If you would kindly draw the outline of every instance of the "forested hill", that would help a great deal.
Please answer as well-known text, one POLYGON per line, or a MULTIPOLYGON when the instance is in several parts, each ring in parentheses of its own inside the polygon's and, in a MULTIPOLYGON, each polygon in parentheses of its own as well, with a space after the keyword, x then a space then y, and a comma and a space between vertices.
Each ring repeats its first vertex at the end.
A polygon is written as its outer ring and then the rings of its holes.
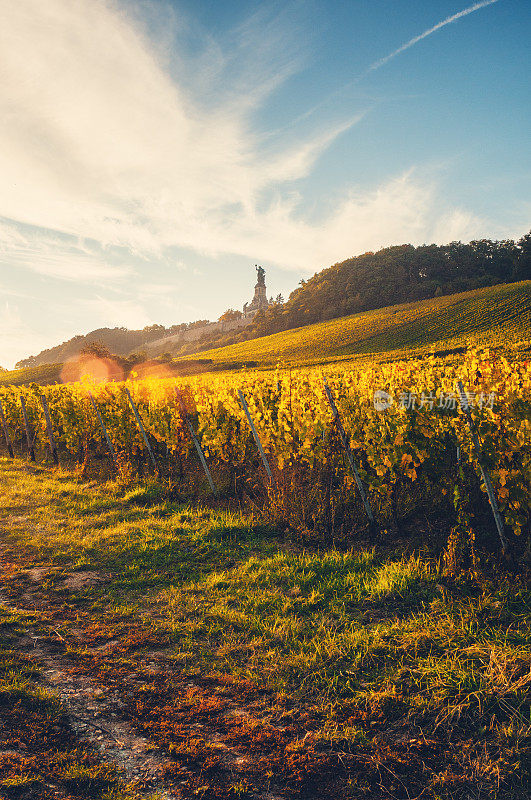
POLYGON ((163 326, 154 325, 142 330, 129 330, 125 328, 103 328, 97 329, 85 335, 79 335, 59 345, 41 352, 35 356, 31 356, 17 363, 17 367, 32 367, 50 363, 62 363, 78 355, 83 348, 96 342, 100 343, 109 349, 111 353, 124 356, 148 342, 170 333, 163 326))
MULTIPOLYGON (((286 303, 275 303, 267 311, 258 313, 252 326, 229 334, 207 334, 199 342, 190 342, 168 348, 175 356, 244 341, 277 332, 370 310, 494 285, 531 279, 531 231, 519 240, 455 242, 445 245, 424 245, 416 247, 408 244, 394 246, 354 257, 323 270, 306 281, 301 281, 286 303)), ((77 336, 67 342, 23 360, 16 366, 31 367, 48 363, 62 363, 75 356, 85 347, 95 342, 102 344, 115 354, 124 356, 142 349, 145 344, 177 333, 191 327, 204 324, 204 319, 194 323, 174 325, 169 329, 155 324, 139 330, 101 328, 83 336, 77 336)))
POLYGON ((157 324, 147 326, 140 330, 132 330, 122 327, 96 329, 85 335, 78 335, 63 343, 52 348, 41 351, 38 355, 29 357, 18 362, 17 368, 29 368, 47 364, 54 364, 63 363, 77 356, 85 348, 96 343, 105 347, 110 353, 120 356, 126 356, 135 351, 141 351, 144 345, 160 338, 177 334, 179 331, 188 329, 196 325, 202 325, 209 320, 200 320, 193 323, 174 325, 168 328, 157 324))
POLYGON ((315 274, 311 279, 301 282, 285 304, 273 306, 258 319, 252 336, 262 335, 382 307, 440 296, 492 285, 531 279, 531 232, 516 242, 509 240, 501 241, 481 240, 468 243, 454 242, 443 246, 432 245, 414 246, 407 244, 386 248, 376 252, 369 252, 334 265, 315 274))

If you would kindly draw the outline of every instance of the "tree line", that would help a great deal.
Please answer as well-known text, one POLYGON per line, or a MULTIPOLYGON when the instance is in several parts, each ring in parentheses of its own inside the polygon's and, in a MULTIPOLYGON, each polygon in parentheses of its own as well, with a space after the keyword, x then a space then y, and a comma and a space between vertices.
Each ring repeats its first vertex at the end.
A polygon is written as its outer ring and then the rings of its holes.
POLYGON ((348 259, 321 271, 308 280, 302 280, 285 304, 277 303, 256 316, 251 333, 255 337, 378 308, 451 294, 497 284, 531 280, 531 232, 516 241, 510 240, 494 241, 486 239, 473 241, 467 244, 456 242, 444 245, 422 245, 417 247, 407 244, 389 247, 348 259))

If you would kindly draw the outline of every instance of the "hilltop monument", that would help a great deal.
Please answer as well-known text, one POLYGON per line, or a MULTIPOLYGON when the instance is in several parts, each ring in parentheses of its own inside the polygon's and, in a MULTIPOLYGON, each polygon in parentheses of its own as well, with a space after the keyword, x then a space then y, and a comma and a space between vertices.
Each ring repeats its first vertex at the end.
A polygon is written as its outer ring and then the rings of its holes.
POLYGON ((144 346, 147 351, 157 352, 161 353, 170 350, 174 347, 181 347, 184 342, 197 341, 208 335, 219 334, 250 326, 256 313, 260 310, 266 310, 270 305, 268 300, 265 279, 265 271, 262 266, 256 265, 257 279, 254 289, 254 296, 251 303, 244 303, 243 312, 235 312, 231 309, 230 317, 225 316, 216 322, 208 322, 204 324, 195 324, 190 327, 184 326, 184 329, 175 334, 145 344, 144 346))
POLYGON ((243 308, 243 313, 245 317, 253 316, 257 311, 267 309, 269 305, 265 281, 265 270, 260 265, 255 265, 257 273, 257 281, 254 290, 254 296, 252 301, 250 304, 246 303, 243 308))

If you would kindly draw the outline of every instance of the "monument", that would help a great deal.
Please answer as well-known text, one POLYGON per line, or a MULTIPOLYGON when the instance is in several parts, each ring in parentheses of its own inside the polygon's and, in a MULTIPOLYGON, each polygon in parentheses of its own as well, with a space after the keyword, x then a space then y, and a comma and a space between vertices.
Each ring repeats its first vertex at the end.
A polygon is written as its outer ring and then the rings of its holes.
POLYGON ((236 314, 231 318, 208 323, 187 328, 174 335, 164 337, 146 344, 145 349, 152 352, 164 352, 175 347, 181 347, 184 342, 197 341, 208 335, 225 333, 251 325, 254 317, 259 310, 266 310, 270 304, 268 300, 265 279, 265 270, 260 265, 256 265, 257 279, 254 289, 254 296, 251 303, 245 303, 242 314, 236 314))
POLYGON ((255 265, 257 273, 257 281, 254 290, 254 296, 252 301, 250 304, 246 303, 243 308, 243 313, 245 317, 254 316, 257 311, 267 309, 269 305, 265 281, 265 271, 260 265, 255 265))

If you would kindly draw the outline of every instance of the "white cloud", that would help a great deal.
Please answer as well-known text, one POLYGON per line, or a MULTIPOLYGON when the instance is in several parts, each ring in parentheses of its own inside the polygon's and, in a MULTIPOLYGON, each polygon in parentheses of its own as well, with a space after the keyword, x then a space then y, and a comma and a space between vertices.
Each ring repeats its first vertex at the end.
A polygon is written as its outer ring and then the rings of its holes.
POLYGON ((154 320, 149 317, 141 303, 131 300, 113 299, 107 296, 96 295, 95 297, 82 302, 83 310, 89 312, 92 319, 94 319, 94 328, 101 327, 125 327, 133 329, 139 329, 153 323, 154 320))
POLYGON ((11 368, 21 357, 24 352, 38 352, 49 345, 45 336, 33 330, 29 323, 24 320, 18 308, 9 301, 4 301, 0 306, 0 340, 2 349, 0 365, 6 368, 11 368), (24 350, 20 347, 22 342, 24 350))
POLYGON ((67 279, 124 280, 128 271, 107 263, 100 253, 110 246, 126 247, 130 253, 151 259, 163 256, 166 248, 180 246, 205 254, 235 253, 291 269, 313 270, 342 257, 384 243, 430 239, 432 207, 427 186, 409 173, 363 195, 354 191, 327 218, 316 224, 304 219, 293 183, 309 174, 322 151, 361 118, 359 114, 295 143, 261 138, 252 130, 252 113, 300 64, 302 55, 295 45, 296 25, 287 12, 276 19, 262 11, 221 44, 205 37, 192 57, 178 38, 158 51, 123 7, 109 0, 0 0, 0 175, 0 216, 58 233, 36 236, 32 246, 13 240, 13 231, 0 235, 3 256, 45 275, 67 279), (96 254, 65 244, 65 236, 89 238, 97 243, 96 254))

